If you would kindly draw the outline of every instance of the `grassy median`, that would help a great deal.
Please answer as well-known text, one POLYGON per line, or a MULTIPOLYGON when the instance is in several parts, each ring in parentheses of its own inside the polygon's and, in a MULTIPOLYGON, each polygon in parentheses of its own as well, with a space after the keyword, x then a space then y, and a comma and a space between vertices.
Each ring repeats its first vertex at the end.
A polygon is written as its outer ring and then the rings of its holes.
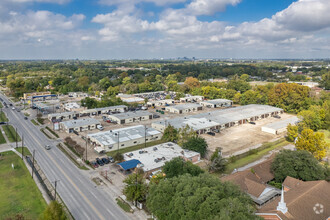
POLYGON ((3 136, 2 131, 0 128, 0 144, 2 144, 6 143, 6 141, 4 135, 3 136))
POLYGON ((9 125, 3 125, 2 128, 4 131, 7 137, 10 142, 14 142, 18 141, 17 142, 21 141, 21 138, 20 137, 16 132, 13 126, 9 125), (17 141, 16 139, 17 136, 17 141))
POLYGON ((0 121, 3 122, 8 122, 8 119, 3 111, 1 111, 0 114, 0 121))
POLYGON ((39 215, 42 213, 46 206, 46 203, 41 194, 25 165, 23 161, 13 152, 9 151, 10 152, 4 152, 0 158, 0 219, 7 219, 11 218, 14 219, 15 214, 21 214, 27 219, 38 219, 39 215), (15 169, 12 169, 11 164, 14 164, 15 169))

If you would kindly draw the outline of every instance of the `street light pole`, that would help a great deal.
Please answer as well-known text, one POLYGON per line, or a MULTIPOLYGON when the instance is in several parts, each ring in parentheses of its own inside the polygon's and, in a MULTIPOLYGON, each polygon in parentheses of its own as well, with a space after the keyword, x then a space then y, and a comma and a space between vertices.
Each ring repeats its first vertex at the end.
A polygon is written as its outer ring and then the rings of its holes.
POLYGON ((119 154, 119 131, 116 133, 118 137, 118 147, 117 151, 119 154))
POLYGON ((23 149, 24 143, 24 135, 22 133, 22 149, 21 147, 22 151, 22 160, 24 156, 24 147, 23 149))
POLYGON ((32 172, 32 180, 33 178, 34 170, 35 168, 34 164, 35 158, 35 150, 33 150, 33 159, 32 172))
POLYGON ((145 138, 145 149, 146 147, 146 135, 147 129, 146 125, 144 126, 145 130, 145 136, 144 134, 145 138))

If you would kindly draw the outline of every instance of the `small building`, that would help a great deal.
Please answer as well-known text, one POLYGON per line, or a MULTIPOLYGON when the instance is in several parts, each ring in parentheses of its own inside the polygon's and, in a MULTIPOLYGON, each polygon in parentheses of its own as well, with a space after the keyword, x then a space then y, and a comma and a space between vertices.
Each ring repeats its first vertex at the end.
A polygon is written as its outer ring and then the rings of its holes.
POLYGON ((118 94, 116 97, 121 99, 123 102, 132 103, 144 103, 145 100, 143 98, 137 97, 133 95, 125 94, 118 94))
POLYGON ((81 107, 78 103, 74 102, 69 102, 71 103, 66 103, 62 105, 62 106, 65 111, 70 111, 68 112, 75 111, 80 111, 84 110, 84 107, 81 107))
POLYGON ((175 100, 171 99, 163 99, 165 100, 161 100, 149 101, 147 103, 148 107, 157 107, 162 106, 173 105, 175 102, 175 100))
POLYGON ((90 96, 86 93, 82 92, 69 92, 68 95, 69 97, 78 98, 84 98, 90 96))
POLYGON ((48 114, 48 119, 51 121, 58 120, 62 121, 63 120, 69 120, 79 116, 79 113, 75 112, 61 112, 63 113, 58 113, 48 114))
POLYGON ((92 134, 88 134, 87 136, 90 141, 95 147, 103 148, 103 151, 107 152, 110 151, 115 151, 115 150, 129 147, 133 146, 158 140, 160 140, 162 136, 162 133, 152 128, 148 128, 142 125, 133 126, 108 131, 100 132, 92 134))
POLYGON ((201 105, 205 107, 212 108, 227 107, 231 107, 233 103, 231 100, 223 99, 215 99, 213 100, 205 100, 201 102, 200 101, 200 105, 201 105))
POLYGON ((193 103, 189 104, 182 104, 178 105, 170 106, 165 107, 165 111, 173 113, 180 114, 192 112, 198 111, 202 110, 202 106, 198 104, 194 104, 193 103))
POLYGON ((165 162, 172 160, 173 158, 180 157, 186 161, 190 161, 193 163, 200 161, 200 153, 184 149, 183 149, 177 144, 170 142, 165 143, 146 148, 139 150, 134 151, 124 154, 124 159, 128 161, 133 159, 141 163, 139 166, 146 172, 152 172, 160 169, 164 166, 165 162))
POLYGON ((112 121, 114 121, 118 123, 119 124, 123 124, 132 123, 138 121, 149 120, 153 118, 153 114, 147 111, 138 111, 134 112, 129 112, 116 114, 110 115, 107 117, 112 121))
POLYGON ((261 127, 261 129, 264 133, 265 132, 273 134, 279 134, 286 131, 287 127, 289 124, 293 125, 297 124, 300 120, 296 117, 292 117, 285 120, 278 121, 276 122, 270 123, 261 127))
POLYGON ((180 98, 180 102, 200 102, 204 100, 204 96, 185 96, 187 97, 180 98))
POLYGON ((123 112, 127 111, 127 106, 125 105, 119 105, 117 106, 111 106, 99 108, 91 109, 86 109, 79 112, 79 116, 81 117, 86 116, 97 115, 113 113, 123 112))
POLYGON ((85 119, 72 120, 68 121, 60 122, 60 129, 63 130, 68 133, 72 133, 74 131, 80 132, 90 130, 96 129, 98 124, 99 126, 100 124, 101 123, 97 120, 93 118, 83 118, 85 119))
POLYGON ((51 95, 51 92, 47 91, 45 92, 41 92, 25 93, 23 95, 23 99, 27 100, 31 100, 38 97, 42 96, 46 96, 51 95))
POLYGON ((256 215, 260 216, 266 220, 270 219, 275 220, 306 219, 320 219, 329 220, 330 216, 330 211, 329 207, 330 201, 330 183, 325 180, 311 181, 301 181, 297 180, 293 181, 294 178, 288 176, 283 183, 285 189, 285 184, 287 184, 287 178, 291 179, 290 182, 294 182, 289 189, 285 193, 283 189, 280 196, 261 207, 257 210, 256 215))

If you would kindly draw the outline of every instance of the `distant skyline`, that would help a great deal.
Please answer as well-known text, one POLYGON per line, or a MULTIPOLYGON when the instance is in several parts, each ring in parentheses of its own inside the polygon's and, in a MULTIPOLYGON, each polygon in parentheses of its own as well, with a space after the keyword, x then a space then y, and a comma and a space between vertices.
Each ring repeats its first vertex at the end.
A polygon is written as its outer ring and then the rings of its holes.
POLYGON ((251 59, 301 59, 330 58, 330 0, 324 0, 167 0, 1 0, 0 7, 0 59, 153 59, 183 57, 251 59))

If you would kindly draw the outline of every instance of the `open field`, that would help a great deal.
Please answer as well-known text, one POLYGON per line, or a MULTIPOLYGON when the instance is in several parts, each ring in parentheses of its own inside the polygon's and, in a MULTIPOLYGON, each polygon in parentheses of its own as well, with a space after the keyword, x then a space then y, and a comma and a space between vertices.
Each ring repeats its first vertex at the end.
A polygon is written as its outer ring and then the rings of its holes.
POLYGON ((8 122, 8 119, 3 111, 1 111, 0 114, 0 121, 3 122, 8 122))
POLYGON ((4 135, 3 136, 2 131, 0 128, 0 144, 2 144, 6 143, 6 141, 4 135))
POLYGON ((244 124, 234 127, 223 130, 219 135, 217 132, 215 136, 211 136, 207 134, 202 135, 206 140, 209 146, 209 149, 212 153, 217 147, 221 147, 224 156, 229 156, 233 154, 238 151, 251 148, 251 147, 265 143, 270 141, 274 139, 283 137, 285 133, 277 135, 272 134, 261 131, 261 127, 269 123, 277 121, 286 119, 292 117, 292 115, 284 113, 285 114, 281 114, 281 119, 277 119, 272 117, 267 118, 256 121, 256 125, 250 124, 244 124))
POLYGON ((42 213, 46 206, 46 203, 41 194, 35 183, 31 177, 24 163, 15 153, 10 151, 11 152, 4 152, 0 158, 0 219, 5 219, 9 217, 12 217, 19 213, 24 215, 25 219, 38 219, 38 216, 42 213), (11 164, 14 163, 15 169, 12 169, 11 164))
POLYGON ((21 139, 20 137, 16 132, 13 126, 9 125, 3 125, 2 128, 4 131, 7 137, 10 142, 16 142, 16 138, 17 136, 17 140, 18 142, 22 140, 21 139))

